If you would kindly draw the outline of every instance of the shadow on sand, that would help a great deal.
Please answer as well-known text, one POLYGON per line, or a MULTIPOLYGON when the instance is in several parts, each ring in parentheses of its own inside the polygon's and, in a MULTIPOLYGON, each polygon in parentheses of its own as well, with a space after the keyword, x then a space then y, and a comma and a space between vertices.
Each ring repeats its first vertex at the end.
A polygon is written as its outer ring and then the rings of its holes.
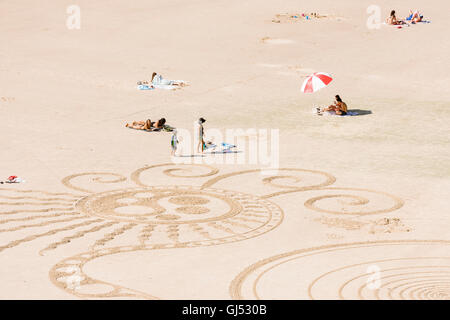
POLYGON ((352 116, 361 116, 365 115, 372 114, 372 111, 370 110, 354 109, 350 109, 347 111, 354 113, 352 116))
POLYGON ((209 152, 205 152, 202 154, 181 155, 179 155, 175 156, 177 157, 184 158, 182 157, 189 158, 201 157, 205 157, 209 154, 234 154, 241 153, 244 151, 213 151, 209 152))

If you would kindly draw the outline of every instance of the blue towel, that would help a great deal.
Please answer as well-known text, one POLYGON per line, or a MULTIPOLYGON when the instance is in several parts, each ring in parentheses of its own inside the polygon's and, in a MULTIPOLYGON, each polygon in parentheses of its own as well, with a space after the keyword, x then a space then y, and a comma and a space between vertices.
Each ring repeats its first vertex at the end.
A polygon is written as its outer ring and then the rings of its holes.
POLYGON ((153 90, 154 88, 155 87, 151 87, 147 85, 140 85, 136 88, 138 88, 138 90, 153 90))
POLYGON ((229 149, 230 148, 234 148, 237 146, 235 145, 229 144, 224 142, 223 141, 221 145, 225 148, 229 149))

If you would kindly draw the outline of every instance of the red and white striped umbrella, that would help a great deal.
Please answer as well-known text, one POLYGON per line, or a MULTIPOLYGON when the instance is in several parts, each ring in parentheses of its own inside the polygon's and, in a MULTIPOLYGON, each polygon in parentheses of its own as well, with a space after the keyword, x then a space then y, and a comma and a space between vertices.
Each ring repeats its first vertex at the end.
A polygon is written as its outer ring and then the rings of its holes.
POLYGON ((333 80, 330 74, 325 73, 321 72, 317 72, 307 77, 302 86, 301 91, 305 93, 312 93, 317 91, 321 89, 326 86, 333 80))

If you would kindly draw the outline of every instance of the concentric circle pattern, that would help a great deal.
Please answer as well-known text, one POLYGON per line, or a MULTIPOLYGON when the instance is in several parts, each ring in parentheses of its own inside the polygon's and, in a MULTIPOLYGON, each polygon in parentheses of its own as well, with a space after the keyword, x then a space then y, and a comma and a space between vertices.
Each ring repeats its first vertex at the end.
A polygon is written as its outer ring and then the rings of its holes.
POLYGON ((230 290, 232 297, 236 299, 381 299, 446 300, 450 299, 450 242, 444 241, 386 241, 382 242, 361 243, 327 246, 290 252, 263 260, 245 269, 232 283, 230 290))
POLYGON ((217 245, 252 238, 276 228, 283 220, 283 212, 279 207, 270 201, 246 194, 222 189, 172 186, 174 187, 155 187, 123 189, 89 195, 76 202, 76 209, 87 215, 116 223, 128 223, 140 229, 137 241, 127 246, 106 247, 102 249, 89 251, 66 259, 54 266, 50 273, 50 279, 57 286, 79 297, 90 298, 131 297, 149 299, 156 298, 148 294, 139 292, 89 277, 83 271, 84 264, 102 256, 132 251, 206 246, 217 245), (71 288, 70 284, 77 279, 77 285, 71 288))
MULTIPOLYGON (((63 255, 50 271, 50 280, 60 288, 81 298, 114 298, 123 297, 155 299, 151 292, 142 292, 89 277, 83 269, 86 263, 104 256, 144 250, 179 249, 219 245, 253 238, 275 229, 283 221, 283 210, 270 199, 281 195, 306 206, 305 213, 317 212, 329 215, 318 217, 333 226, 347 215, 367 215, 388 213, 403 207, 403 200, 393 195, 375 190, 338 187, 330 187, 337 179, 329 173, 314 170, 291 168, 279 168, 276 172, 256 169, 220 174, 217 168, 205 165, 160 164, 143 167, 133 172, 130 180, 120 173, 92 172, 73 174, 63 179, 62 184, 78 193, 59 193, 35 190, 0 189, 1 210, 0 233, 6 240, 0 246, 0 252, 41 240, 43 245, 38 252, 39 256, 63 255), (164 186, 151 185, 155 180, 164 181, 164 186), (329 217, 342 215, 334 220, 329 217)), ((233 281, 231 293, 234 298, 322 298, 387 298, 448 299, 448 267, 446 252, 424 248, 419 242, 414 242, 415 247, 405 248, 410 244, 396 243, 332 246, 291 252, 259 262, 245 271, 233 281), (383 270, 375 280, 381 284, 375 289, 367 284, 365 271, 375 267, 383 270), (404 246, 406 254, 397 249, 404 246)), ((398 218, 381 218, 383 231, 391 220, 397 225, 398 218)))
POLYGON ((201 190, 194 187, 149 187, 147 188, 133 188, 110 191, 91 195, 82 199, 76 204, 76 208, 85 214, 114 220, 139 223, 178 223, 176 224, 210 222, 233 217, 242 212, 243 208, 247 206, 249 201, 256 206, 255 199, 250 196, 229 192, 211 190, 201 190), (246 200, 245 204, 241 200, 246 200))

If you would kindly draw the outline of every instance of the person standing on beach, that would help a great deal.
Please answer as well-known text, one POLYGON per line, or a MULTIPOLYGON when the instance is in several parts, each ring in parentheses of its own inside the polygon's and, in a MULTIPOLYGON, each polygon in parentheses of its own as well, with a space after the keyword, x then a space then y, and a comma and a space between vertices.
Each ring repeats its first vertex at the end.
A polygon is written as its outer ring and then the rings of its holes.
POLYGON ((173 133, 171 139, 171 149, 172 147, 171 155, 173 156, 177 155, 176 154, 178 143, 177 130, 175 129, 174 128, 173 133))
POLYGON ((410 20, 412 24, 419 22, 421 22, 423 18, 423 14, 422 16, 418 10, 417 9, 414 13, 411 9, 410 11, 410 16, 405 20, 410 20))
POLYGON ((203 153, 204 149, 205 149, 204 136, 204 130, 203 123, 207 121, 203 118, 199 118, 198 123, 198 129, 197 127, 198 133, 198 137, 199 141, 198 142, 197 151, 203 153))

